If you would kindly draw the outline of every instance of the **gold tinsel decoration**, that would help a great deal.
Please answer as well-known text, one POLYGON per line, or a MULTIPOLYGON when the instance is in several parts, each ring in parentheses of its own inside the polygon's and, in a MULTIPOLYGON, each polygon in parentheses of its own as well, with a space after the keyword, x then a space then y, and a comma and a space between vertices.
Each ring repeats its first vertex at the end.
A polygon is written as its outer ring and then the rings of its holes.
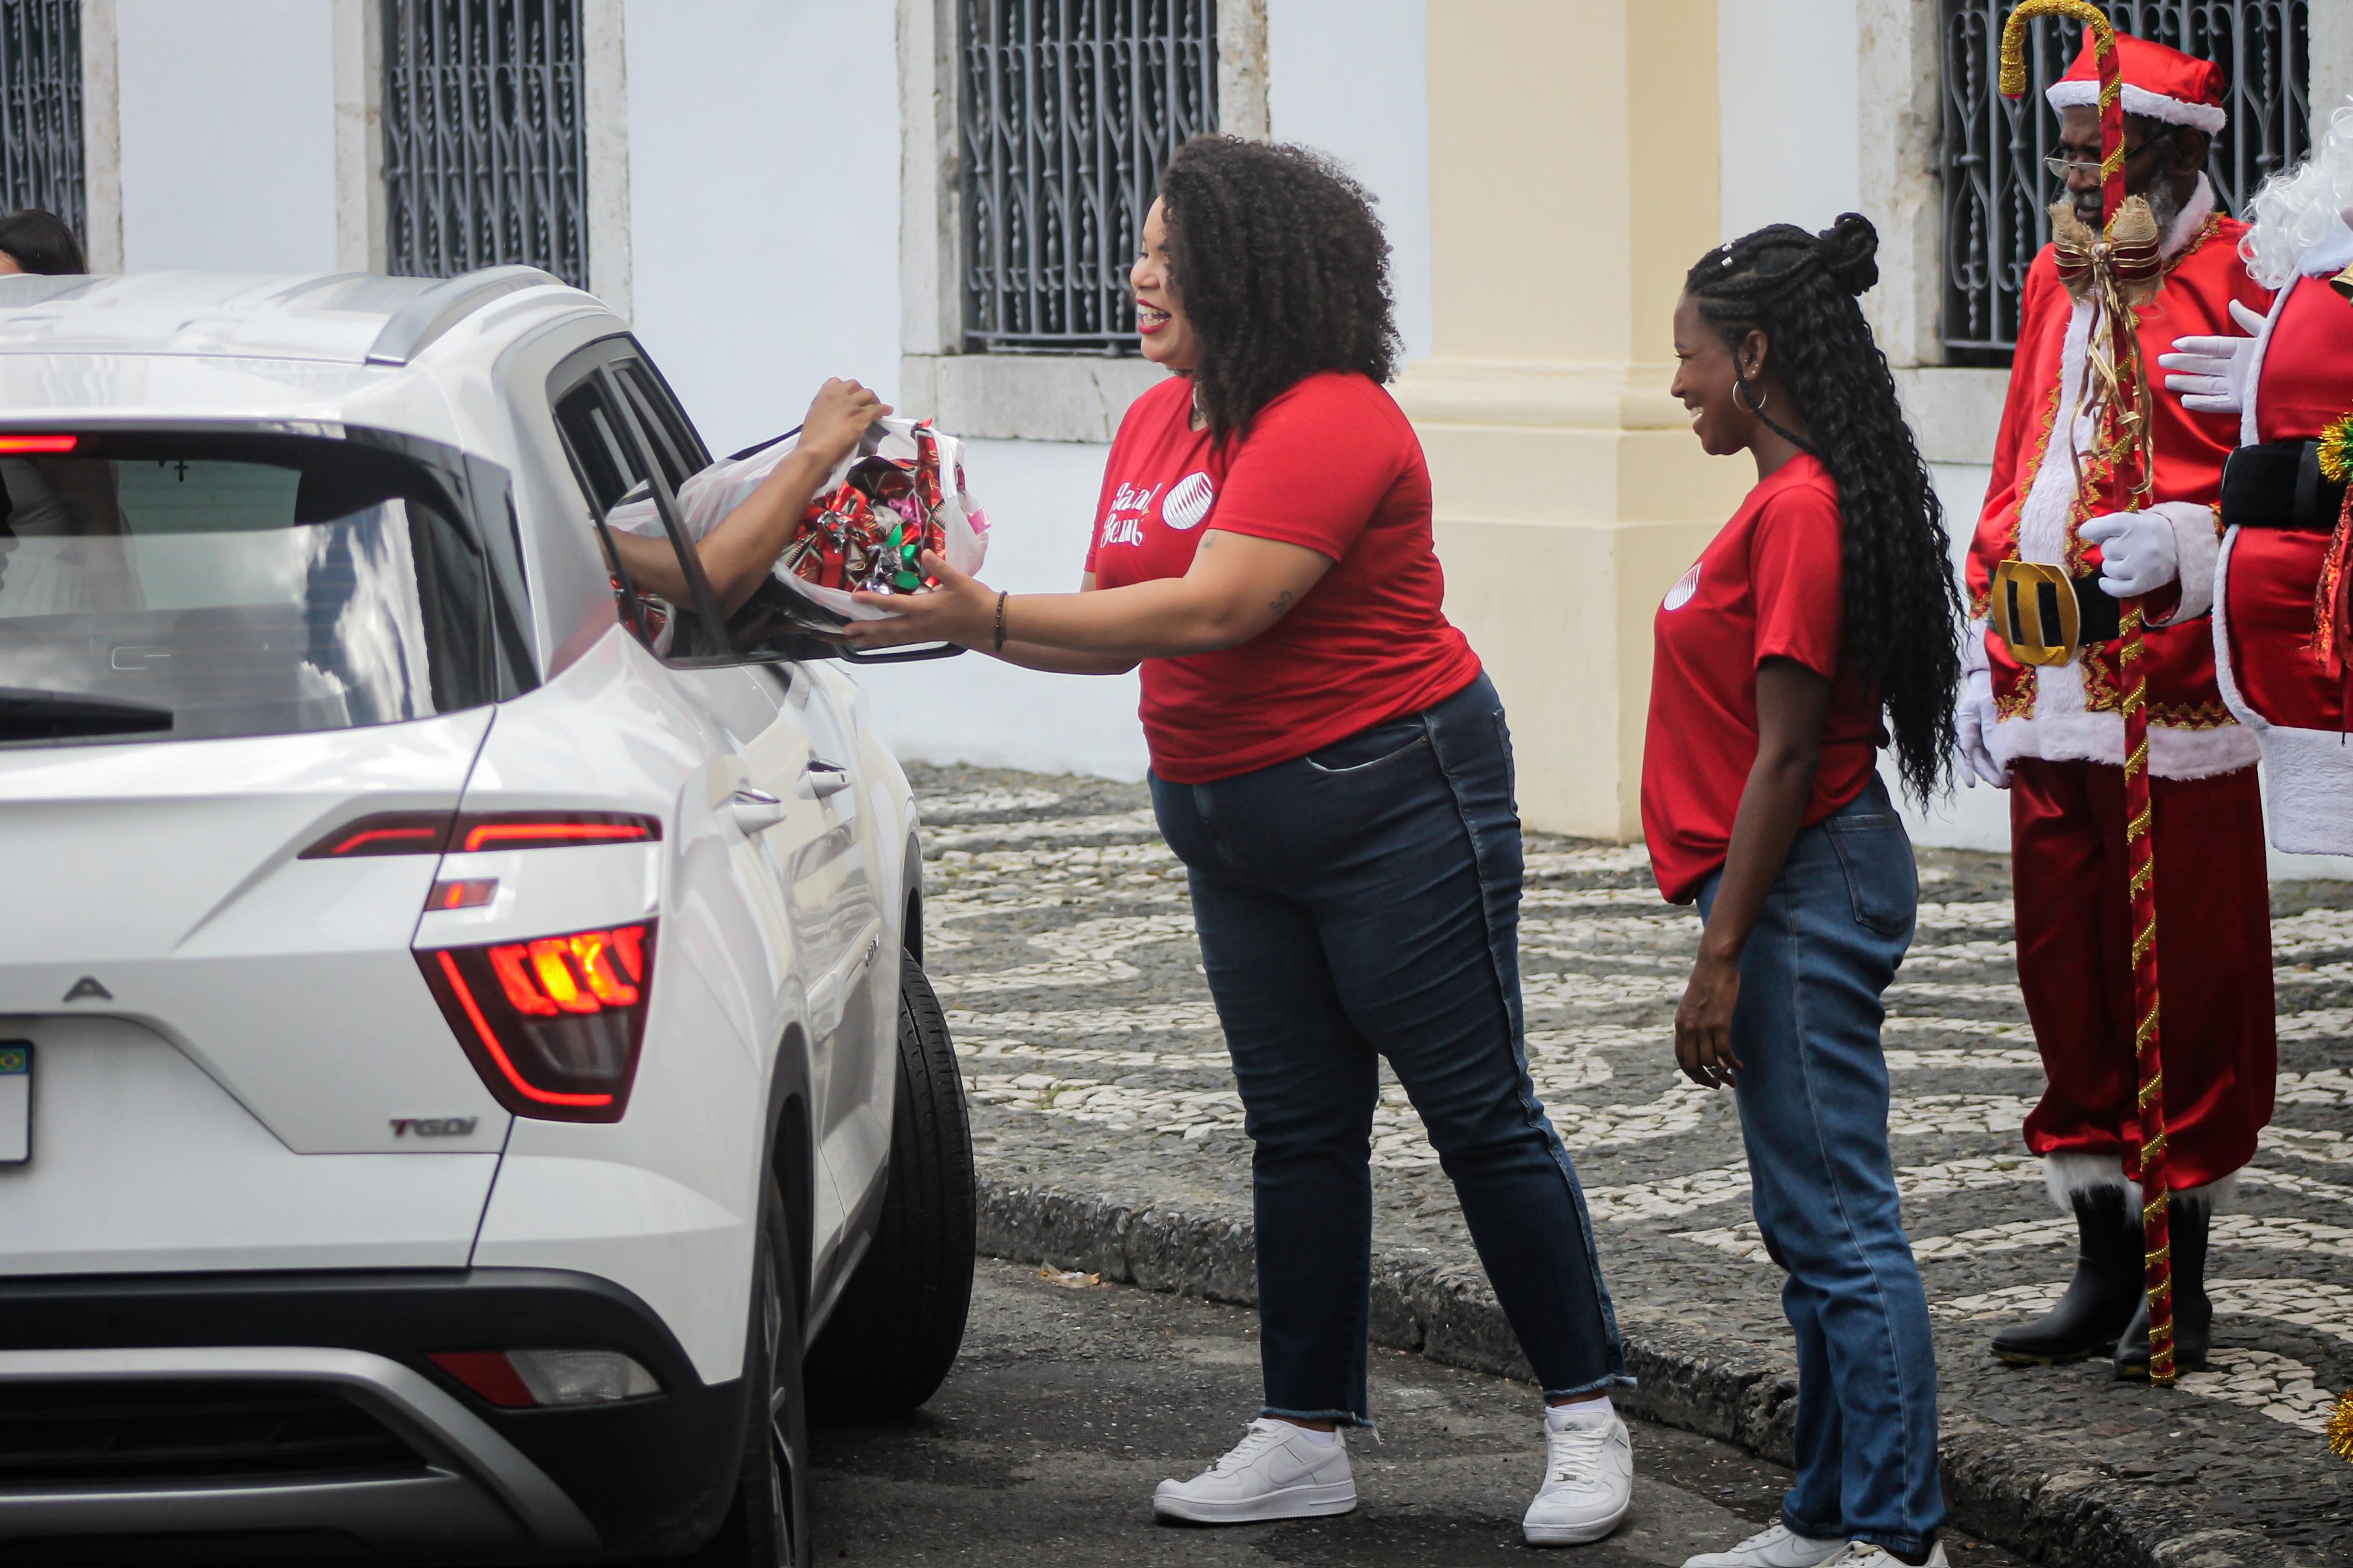
POLYGON ((2334 483, 2345 483, 2353 474, 2353 414, 2348 414, 2327 426, 2317 439, 2317 454, 2319 468, 2326 478, 2334 483))
POLYGON ((2353 1462, 2353 1392, 2348 1392, 2343 1398, 2327 1430, 2327 1436, 2332 1451, 2340 1458, 2353 1462))

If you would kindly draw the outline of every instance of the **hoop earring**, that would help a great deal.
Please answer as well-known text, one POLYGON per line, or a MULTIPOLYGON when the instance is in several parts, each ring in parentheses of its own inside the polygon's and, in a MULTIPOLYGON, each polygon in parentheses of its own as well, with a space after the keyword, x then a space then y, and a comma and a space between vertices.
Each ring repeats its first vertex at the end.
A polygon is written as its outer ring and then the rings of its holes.
POLYGON ((1761 398, 1753 403, 1749 401, 1748 392, 1749 384, 1745 376, 1736 374, 1734 399, 1738 405, 1754 416, 1762 417, 1767 405, 1769 400, 1769 391, 1761 398))

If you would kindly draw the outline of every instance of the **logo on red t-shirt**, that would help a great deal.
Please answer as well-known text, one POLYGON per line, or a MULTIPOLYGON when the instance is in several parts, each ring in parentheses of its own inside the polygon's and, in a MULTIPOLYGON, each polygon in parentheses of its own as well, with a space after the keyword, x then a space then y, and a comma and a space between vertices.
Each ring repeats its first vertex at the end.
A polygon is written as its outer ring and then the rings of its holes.
POLYGON ((1104 516, 1100 539, 1100 546, 1140 545, 1144 542, 1142 525, 1158 491, 1158 487, 1141 489, 1123 481, 1104 516))
POLYGON ((1669 590, 1662 602, 1663 610, 1672 612, 1679 610, 1688 604, 1696 594, 1701 581, 1702 567, 1700 563, 1695 563, 1669 590))
POLYGON ((1177 482, 1162 503, 1162 519, 1168 527, 1180 531, 1191 530, 1207 517, 1214 500, 1214 485, 1207 472, 1198 470, 1177 482))

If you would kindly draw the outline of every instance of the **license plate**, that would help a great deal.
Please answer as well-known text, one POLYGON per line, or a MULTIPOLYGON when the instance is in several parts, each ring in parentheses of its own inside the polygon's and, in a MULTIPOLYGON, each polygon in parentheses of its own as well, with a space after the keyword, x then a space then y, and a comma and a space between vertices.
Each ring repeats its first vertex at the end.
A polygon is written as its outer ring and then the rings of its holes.
POLYGON ((29 1041, 0 1039, 0 1164, 26 1163, 29 1157, 31 1083, 33 1047, 29 1041))

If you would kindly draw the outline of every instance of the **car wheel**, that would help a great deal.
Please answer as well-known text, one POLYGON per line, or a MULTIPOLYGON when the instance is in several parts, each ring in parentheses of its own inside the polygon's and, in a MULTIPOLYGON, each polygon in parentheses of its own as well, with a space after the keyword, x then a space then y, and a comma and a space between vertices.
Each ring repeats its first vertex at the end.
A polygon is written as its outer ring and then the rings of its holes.
POLYGON ((899 1073, 886 1196, 876 1236, 807 1359, 807 1382, 812 1409, 820 1419, 903 1413, 925 1403, 944 1381, 959 1351, 969 1309, 976 1250, 976 1190, 969 1127, 961 1077, 942 1008, 922 967, 909 956, 902 961, 899 1016, 899 1073))
POLYGON ((809 1568, 811 1554, 807 1498, 808 1444, 799 1308, 792 1287, 791 1237, 781 1195, 772 1176, 765 1183, 761 1234, 754 1259, 750 1323, 744 1373, 749 1393, 744 1448, 731 1508, 716 1537, 692 1560, 702 1568, 809 1568))

